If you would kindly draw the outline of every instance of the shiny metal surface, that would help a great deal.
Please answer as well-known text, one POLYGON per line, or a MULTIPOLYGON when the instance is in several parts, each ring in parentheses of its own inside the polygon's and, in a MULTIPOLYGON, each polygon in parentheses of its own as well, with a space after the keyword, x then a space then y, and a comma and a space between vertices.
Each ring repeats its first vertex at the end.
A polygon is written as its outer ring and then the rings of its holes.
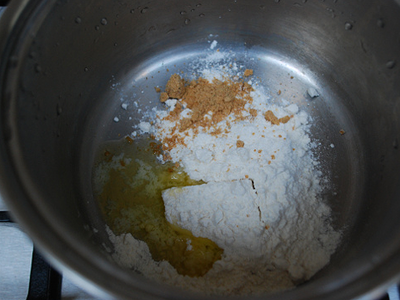
POLYGON ((294 290, 264 299, 369 299, 400 279, 400 155, 399 151, 400 113, 400 8, 397 1, 294 1, 286 0, 256 1, 103 1, 24 1, 14 0, 4 13, 0 26, 0 90, 1 94, 0 191, 21 225, 55 265, 84 283, 85 288, 102 297, 147 299, 168 298, 183 299, 200 297, 155 284, 115 265, 102 244, 110 246, 91 191, 90 177, 94 151, 104 140, 115 139, 129 133, 139 117, 138 108, 145 110, 157 104, 156 86, 165 84, 171 74, 176 71, 191 72, 190 61, 207 54, 211 34, 217 35, 218 45, 223 49, 234 52, 238 61, 253 69, 275 98, 279 86, 284 86, 282 96, 294 101, 313 116, 315 123, 313 137, 320 143, 321 159, 337 189, 337 194, 324 194, 335 212, 335 226, 344 231, 344 241, 328 267, 319 272, 311 281, 294 290), (309 87, 315 87, 322 96, 311 99, 306 92, 309 87), (121 101, 129 104, 128 110, 121 109, 121 101), (335 146, 334 151, 325 151, 332 142, 335 146), (137 100, 139 107, 131 104, 137 100))

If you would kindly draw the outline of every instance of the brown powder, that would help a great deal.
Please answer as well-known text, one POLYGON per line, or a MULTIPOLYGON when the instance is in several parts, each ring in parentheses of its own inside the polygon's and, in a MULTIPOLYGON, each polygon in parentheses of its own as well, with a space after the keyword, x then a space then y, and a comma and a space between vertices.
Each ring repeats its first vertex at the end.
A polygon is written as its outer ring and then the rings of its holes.
POLYGON ((184 131, 192 125, 192 119, 190 118, 183 118, 180 122, 180 126, 179 130, 182 131, 184 131))
POLYGON ((249 76, 253 75, 253 70, 251 69, 246 69, 244 73, 245 78, 246 77, 250 77, 249 76))
POLYGON ((156 142, 150 142, 149 146, 152 151, 154 155, 158 156, 162 154, 162 145, 160 143, 156 142))
POLYGON ((177 144, 180 144, 186 146, 186 145, 184 142, 184 138, 179 136, 175 134, 170 137, 164 138, 163 141, 162 148, 164 151, 173 149, 177 144))
MULTIPOLYGON (((244 82, 222 81, 215 79, 211 82, 202 78, 187 83, 177 74, 173 74, 167 84, 165 93, 161 93, 160 101, 163 102, 170 98, 179 99, 174 109, 166 119, 172 121, 178 121, 182 108, 181 102, 192 111, 190 117, 180 120, 178 130, 182 132, 190 128, 196 129, 200 126, 208 130, 224 119, 230 114, 234 114, 237 120, 243 117, 242 114, 245 104, 253 101, 249 94, 253 89, 249 84, 244 82)), ((214 127, 215 134, 223 132, 214 127)))
POLYGON ((270 122, 274 125, 279 125, 279 120, 274 114, 271 110, 268 110, 264 115, 265 119, 270 122))
POLYGON ((170 98, 179 99, 183 96, 185 89, 184 80, 177 74, 173 74, 167 83, 165 91, 168 95, 170 98))
POLYGON ((201 78, 197 81, 192 81, 186 90, 181 100, 186 103, 187 107, 193 111, 191 117, 192 123, 199 123, 199 125, 206 128, 216 124, 223 120, 232 113, 238 117, 241 115, 247 100, 252 100, 249 95, 249 94, 252 89, 248 84, 229 81, 224 81, 224 82, 214 79, 212 83, 204 79, 201 78), (204 116, 205 115, 211 113, 211 119, 204 116))
MULTIPOLYGON (((207 132, 215 136, 219 136, 223 134, 227 134, 228 130, 223 130, 217 126, 218 123, 229 118, 230 122, 237 122, 249 118, 243 115, 246 103, 252 103, 253 100, 249 93, 254 90, 247 82, 228 80, 223 81, 215 79, 211 82, 202 78, 188 82, 183 79, 177 74, 173 74, 170 78, 166 85, 165 92, 160 93, 160 101, 164 102, 169 99, 177 99, 175 107, 164 119, 175 123, 168 138, 162 139, 162 151, 168 151, 179 145, 184 145, 184 137, 183 133, 187 134, 189 129, 193 130, 193 134, 196 135, 200 132, 207 132), (185 107, 191 110, 191 114, 185 118, 180 118, 181 113, 185 107)), ((253 109, 247 110, 253 118, 257 116, 257 110, 253 109)), ((244 141, 238 140, 236 144, 237 148, 244 147, 244 141)), ((253 70, 246 70, 244 76, 252 76, 253 70)))
MULTIPOLYGON (((222 132, 221 128, 217 127, 219 128, 217 128, 210 132, 210 134, 214 136, 218 136, 222 134, 222 132)), ((215 148, 215 145, 214 146, 215 148)))
POLYGON ((286 123, 290 120, 292 116, 286 116, 278 119, 271 110, 268 110, 264 115, 265 119, 270 122, 274 125, 280 125, 280 123, 286 123))
POLYGON ((162 92, 160 95, 160 102, 164 102, 168 100, 169 98, 168 94, 166 92, 162 92))
POLYGON ((287 123, 290 119, 292 117, 286 116, 281 118, 278 120, 282 123, 287 123))
POLYGON ((258 113, 256 109, 250 109, 249 112, 253 117, 256 117, 258 113))

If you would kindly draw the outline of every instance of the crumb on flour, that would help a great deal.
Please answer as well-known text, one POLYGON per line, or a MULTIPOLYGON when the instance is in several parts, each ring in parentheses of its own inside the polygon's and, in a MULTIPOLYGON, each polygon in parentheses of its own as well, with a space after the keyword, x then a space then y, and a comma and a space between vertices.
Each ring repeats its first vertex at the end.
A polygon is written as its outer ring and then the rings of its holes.
POLYGON ((237 148, 243 148, 244 146, 244 142, 240 140, 239 139, 236 143, 237 148))
POLYGON ((256 109, 250 109, 249 112, 253 117, 256 117, 258 113, 256 109))
POLYGON ((168 100, 169 98, 168 94, 166 92, 162 92, 160 95, 160 102, 164 102, 168 100))
POLYGON ((253 70, 251 69, 246 69, 244 72, 244 76, 247 77, 251 76, 252 74, 253 76, 253 70))
POLYGON ((264 115, 265 119, 270 122, 274 125, 279 125, 281 123, 287 123, 291 118, 290 116, 286 116, 281 118, 277 118, 271 110, 268 110, 264 115))
POLYGON ((167 83, 165 91, 168 95, 170 98, 179 99, 184 95, 185 88, 185 84, 183 79, 177 74, 173 74, 167 83))

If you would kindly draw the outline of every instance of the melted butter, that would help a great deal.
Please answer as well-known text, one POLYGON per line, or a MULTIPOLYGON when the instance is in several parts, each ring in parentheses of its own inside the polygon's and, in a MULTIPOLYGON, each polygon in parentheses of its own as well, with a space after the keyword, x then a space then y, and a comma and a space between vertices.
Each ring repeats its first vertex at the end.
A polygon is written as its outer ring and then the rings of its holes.
MULTIPOLYGON (((127 138, 117 142, 109 143, 100 150, 98 161, 95 168, 95 181, 101 180, 101 186, 97 191, 96 195, 106 222, 115 234, 131 233, 134 237, 147 243, 154 260, 159 261, 166 260, 176 269, 179 274, 194 277, 203 276, 211 269, 215 261, 220 259, 223 252, 214 242, 206 238, 196 237, 189 231, 166 221, 164 204, 161 193, 167 188, 202 184, 202 182, 192 180, 183 170, 171 163, 160 164, 155 156, 161 153, 159 144, 148 138, 133 139, 127 138)), ((99 182, 94 182, 95 187, 99 182)))

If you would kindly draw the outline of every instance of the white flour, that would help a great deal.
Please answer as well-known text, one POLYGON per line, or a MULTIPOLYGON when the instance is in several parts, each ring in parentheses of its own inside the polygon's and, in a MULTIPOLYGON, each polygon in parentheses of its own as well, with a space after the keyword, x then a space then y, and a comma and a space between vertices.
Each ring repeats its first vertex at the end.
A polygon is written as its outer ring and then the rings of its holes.
MULTIPOLYGON (((163 192, 167 220, 191 231, 194 235, 211 239, 224 249, 223 256, 204 277, 196 278, 179 275, 168 262, 156 262, 152 260, 148 247, 144 242, 136 240, 129 234, 118 236, 109 231, 110 237, 115 246, 114 259, 122 265, 135 269, 147 278, 195 291, 199 291, 209 294, 232 295, 258 294, 292 288, 295 284, 308 279, 328 263, 340 239, 340 235, 329 224, 330 208, 318 198, 321 188, 322 174, 315 169, 318 164, 312 153, 313 146, 308 135, 310 117, 296 105, 285 102, 281 105, 271 104, 261 87, 250 93, 254 102, 246 104, 246 109, 257 109, 257 116, 244 115, 244 119, 237 122, 222 121, 218 125, 224 134, 216 136, 206 133, 195 134, 191 129, 184 138, 184 144, 177 144, 169 153, 173 162, 178 162, 192 179, 206 181, 204 185, 170 189, 163 192), (277 117, 292 116, 286 124, 274 125, 263 116, 270 109, 277 117)), ((177 100, 167 100, 167 110, 157 111, 154 126, 147 122, 140 122, 138 131, 154 134, 160 140, 171 135, 174 123, 163 119, 175 106, 177 100)), ((220 77, 221 73, 206 68, 202 74, 209 78, 220 77)), ((189 116, 192 111, 185 109, 181 117, 189 116)))

